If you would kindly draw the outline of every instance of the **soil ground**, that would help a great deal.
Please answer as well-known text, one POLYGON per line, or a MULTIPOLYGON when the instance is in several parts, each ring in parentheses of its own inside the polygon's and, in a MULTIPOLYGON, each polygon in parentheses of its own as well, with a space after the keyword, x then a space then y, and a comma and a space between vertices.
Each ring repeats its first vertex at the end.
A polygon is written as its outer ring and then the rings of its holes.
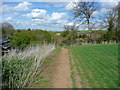
POLYGON ((71 72, 70 68, 70 64, 68 50, 64 48, 61 48, 61 52, 60 53, 56 59, 56 65, 55 70, 53 76, 53 87, 56 88, 72 88, 71 72))

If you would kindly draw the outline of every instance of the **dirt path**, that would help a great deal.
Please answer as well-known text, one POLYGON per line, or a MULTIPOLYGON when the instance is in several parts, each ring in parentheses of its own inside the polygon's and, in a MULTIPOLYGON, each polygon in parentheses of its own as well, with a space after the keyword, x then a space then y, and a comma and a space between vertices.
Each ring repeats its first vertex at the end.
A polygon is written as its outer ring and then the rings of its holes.
POLYGON ((68 50, 64 48, 62 48, 60 53, 56 60, 56 66, 53 78, 53 87, 56 88, 72 88, 72 82, 70 72, 71 74, 70 67, 70 63, 69 59, 68 50))

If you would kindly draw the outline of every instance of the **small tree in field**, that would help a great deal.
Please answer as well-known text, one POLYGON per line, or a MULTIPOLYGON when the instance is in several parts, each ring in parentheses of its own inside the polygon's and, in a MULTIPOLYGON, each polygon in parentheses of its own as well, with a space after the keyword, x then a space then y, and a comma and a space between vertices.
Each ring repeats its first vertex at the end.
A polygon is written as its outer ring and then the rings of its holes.
POLYGON ((90 32, 90 21, 92 17, 92 15, 97 9, 97 7, 96 7, 94 2, 74 2, 75 6, 73 9, 73 19, 78 21, 79 22, 83 22, 87 24, 87 26, 89 33, 88 42, 90 42, 91 35, 90 32))
POLYGON ((65 29, 62 34, 62 36, 66 39, 62 42, 64 42, 64 44, 71 45, 76 44, 76 41, 78 37, 77 31, 77 27, 74 25, 68 26, 70 25, 65 25, 64 28, 65 29))

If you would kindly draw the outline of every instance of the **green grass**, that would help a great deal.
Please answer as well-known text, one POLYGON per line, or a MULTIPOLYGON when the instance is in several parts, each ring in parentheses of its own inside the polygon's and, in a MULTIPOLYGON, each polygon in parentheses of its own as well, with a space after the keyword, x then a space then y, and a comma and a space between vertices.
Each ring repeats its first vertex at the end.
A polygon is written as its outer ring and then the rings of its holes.
POLYGON ((0 58, 0 62, 2 63, 2 87, 5 88, 23 88, 30 87, 32 85, 33 77, 34 77, 39 73, 43 74, 41 72, 44 68, 43 63, 45 63, 45 60, 43 60, 51 54, 54 49, 54 46, 52 45, 39 45, 37 46, 26 48, 26 49, 22 51, 20 50, 16 52, 16 50, 12 50, 9 54, 5 55, 4 56, 0 58))
MULTIPOLYGON (((82 79, 83 80, 79 83, 81 83, 82 87, 86 87, 86 83, 89 83, 89 86, 93 88, 105 88, 109 87, 110 88, 114 88, 118 87, 118 45, 116 44, 112 44, 114 45, 103 45, 87 46, 77 46, 65 47, 69 49, 69 51, 72 51, 72 53, 77 71, 79 75, 82 79), (82 67, 82 71, 81 69, 82 67)), ((71 68, 73 68, 72 66, 71 64, 71 68)))
MULTIPOLYGON (((77 88, 76 84, 76 80, 74 71, 73 68, 74 70, 74 65, 72 63, 73 61, 71 60, 73 60, 71 56, 70 56, 69 57, 70 61, 71 68, 70 66, 71 72, 71 76, 73 87, 73 88, 77 88)), ((69 50, 69 54, 70 55, 70 52, 69 50)))
POLYGON ((53 87, 52 85, 52 81, 51 83, 53 77, 52 76, 53 71, 52 70, 53 67, 51 67, 51 64, 55 62, 54 57, 55 59, 56 55, 58 55, 61 49, 60 48, 56 48, 51 54, 50 56, 46 57, 44 61, 43 66, 44 69, 39 73, 38 74, 38 75, 34 77, 33 82, 31 87, 34 88, 48 88, 53 87))

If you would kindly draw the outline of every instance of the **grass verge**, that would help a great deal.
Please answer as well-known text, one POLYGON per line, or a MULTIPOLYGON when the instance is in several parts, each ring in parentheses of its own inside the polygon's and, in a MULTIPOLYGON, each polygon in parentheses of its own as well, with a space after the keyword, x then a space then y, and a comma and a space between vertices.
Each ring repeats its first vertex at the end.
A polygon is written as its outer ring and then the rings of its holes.
POLYGON ((53 86, 52 87, 52 82, 53 74, 52 76, 53 72, 53 67, 54 69, 53 65, 54 67, 55 58, 59 53, 61 49, 60 48, 56 48, 49 56, 44 59, 43 68, 43 69, 40 73, 36 74, 38 75, 32 78, 34 78, 33 81, 32 86, 30 87, 35 88, 52 88, 53 86))

